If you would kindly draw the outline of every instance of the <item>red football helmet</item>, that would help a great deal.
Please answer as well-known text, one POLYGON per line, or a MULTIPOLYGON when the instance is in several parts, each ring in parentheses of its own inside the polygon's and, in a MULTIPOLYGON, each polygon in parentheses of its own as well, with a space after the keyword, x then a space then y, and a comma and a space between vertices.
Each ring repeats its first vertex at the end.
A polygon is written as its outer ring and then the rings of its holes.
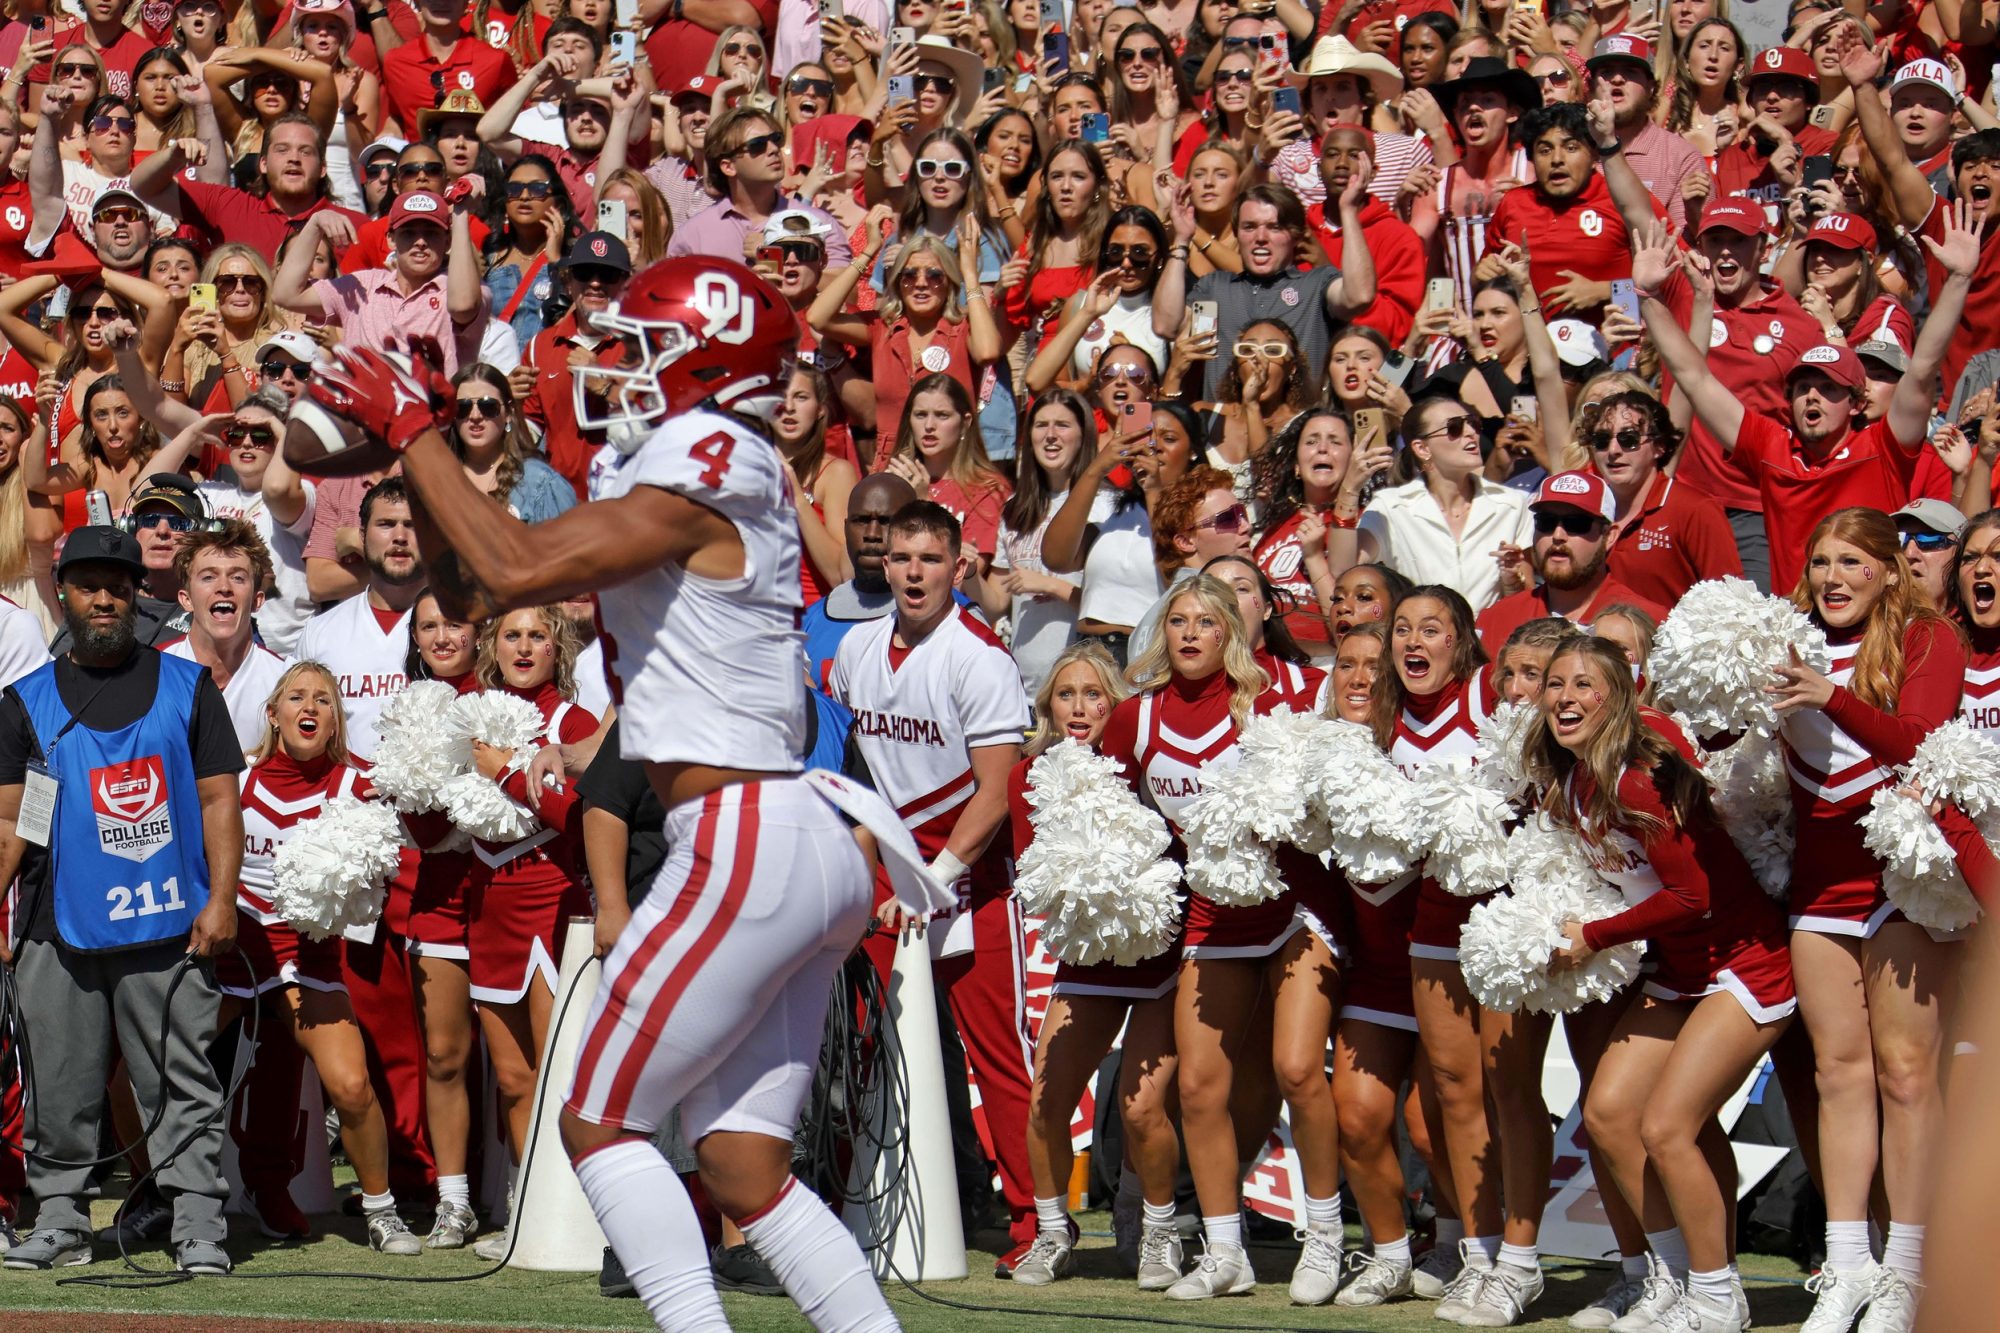
POLYGON ((666 417, 707 405, 762 418, 782 399, 785 366, 796 350, 798 333, 795 315, 773 286, 737 260, 707 256, 684 256, 661 260, 633 276, 621 298, 591 320, 594 329, 623 339, 622 354, 573 368, 579 426, 604 429, 610 442, 629 453, 666 417))

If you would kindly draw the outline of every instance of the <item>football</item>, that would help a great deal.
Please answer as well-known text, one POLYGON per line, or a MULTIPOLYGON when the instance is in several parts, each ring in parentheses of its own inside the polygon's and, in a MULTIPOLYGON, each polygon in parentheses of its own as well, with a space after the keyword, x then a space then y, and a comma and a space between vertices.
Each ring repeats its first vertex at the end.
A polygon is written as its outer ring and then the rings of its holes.
POLYGON ((293 404, 284 434, 283 449, 286 462, 302 475, 321 478, 354 476, 388 468, 397 457, 382 440, 366 433, 361 427, 305 396, 293 404))

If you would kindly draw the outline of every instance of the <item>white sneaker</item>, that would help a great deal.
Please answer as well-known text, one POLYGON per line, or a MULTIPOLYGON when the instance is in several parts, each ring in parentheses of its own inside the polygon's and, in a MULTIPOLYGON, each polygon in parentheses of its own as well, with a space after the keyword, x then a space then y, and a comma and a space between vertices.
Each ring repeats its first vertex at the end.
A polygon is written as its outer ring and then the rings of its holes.
POLYGON ((1860 1333, 1909 1333, 1914 1327, 1920 1289, 1894 1270, 1884 1265, 1879 1267, 1875 1287, 1859 1326, 1860 1333))
POLYGON ((1338 1230, 1324 1231, 1310 1227, 1296 1234, 1304 1244, 1290 1283, 1289 1294, 1292 1304, 1306 1306, 1322 1305, 1333 1298, 1338 1288, 1342 1254, 1342 1233, 1338 1230))
POLYGON ((1492 1268, 1484 1271, 1478 1293, 1470 1308, 1458 1321, 1464 1327, 1508 1328, 1522 1319, 1527 1309, 1543 1293, 1545 1282, 1540 1268, 1529 1270, 1497 1262, 1492 1268))
POLYGON ((1848 1333, 1875 1293, 1881 1266, 1871 1259, 1864 1267, 1842 1272, 1826 1266, 1806 1282, 1806 1289, 1817 1297, 1813 1310, 1800 1327, 1800 1333, 1848 1333))
POLYGON ((1183 1247, 1176 1226, 1169 1224, 1160 1226, 1143 1226, 1136 1267, 1138 1287, 1142 1291, 1166 1291, 1183 1277, 1183 1247))
POLYGON ((1457 1278, 1463 1266, 1455 1247, 1435 1245, 1414 1265, 1411 1276, 1413 1293, 1418 1297, 1429 1300, 1440 1300, 1448 1285, 1457 1278))
POLYGON ((1690 1289, 1683 1292, 1678 1303, 1662 1321, 1662 1326, 1677 1333, 1743 1333, 1743 1326, 1733 1299, 1723 1306, 1714 1305, 1699 1293, 1690 1289))
POLYGON ((1627 1314, 1640 1298, 1643 1286, 1642 1281, 1628 1276, 1621 1269, 1610 1286, 1590 1304, 1571 1317, 1568 1324, 1571 1328, 1583 1330, 1609 1330, 1618 1319, 1627 1314))
POLYGON ((1166 1290, 1167 1299, 1200 1300, 1217 1296, 1246 1294, 1256 1287, 1256 1279, 1247 1252, 1242 1246, 1208 1244, 1195 1268, 1166 1290))
POLYGON ((1414 1270, 1409 1264, 1397 1264, 1363 1251, 1349 1252, 1345 1262, 1347 1278, 1333 1301, 1338 1306, 1352 1308, 1373 1307, 1412 1293, 1414 1270))
POLYGON ((1470 1238, 1459 1241, 1461 1265, 1458 1275, 1446 1286, 1434 1311, 1434 1318, 1451 1322, 1460 1322, 1477 1302, 1481 1285, 1491 1270, 1491 1266, 1475 1266, 1471 1260, 1476 1248, 1470 1238))
POLYGON ((1679 1300, 1680 1286, 1655 1259, 1648 1255, 1649 1275, 1641 1284, 1640 1295, 1624 1315, 1615 1320, 1610 1326, 1612 1333, 1654 1333, 1654 1329, 1669 1327, 1665 1318, 1679 1300))
POLYGON ((1122 1191, 1115 1196, 1112 1217, 1115 1254, 1127 1276, 1136 1275, 1140 1261, 1141 1235, 1143 1224, 1143 1196, 1128 1197, 1122 1191))
POLYGON ((1740 1277, 1733 1275, 1731 1279, 1732 1295, 1743 1329, 1747 1331, 1754 1326, 1745 1287, 1740 1277))
POLYGON ((1025 1255, 1012 1266, 1011 1279, 1014 1283, 1032 1286, 1046 1286, 1070 1274, 1074 1241, 1067 1226, 1063 1232, 1039 1231, 1025 1255))

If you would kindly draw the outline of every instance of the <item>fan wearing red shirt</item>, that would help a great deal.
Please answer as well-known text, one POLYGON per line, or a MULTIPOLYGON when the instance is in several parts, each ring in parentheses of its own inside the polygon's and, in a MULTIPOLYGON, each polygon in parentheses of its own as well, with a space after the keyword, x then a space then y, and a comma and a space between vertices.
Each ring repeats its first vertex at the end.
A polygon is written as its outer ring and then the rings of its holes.
POLYGON ((692 78, 703 74, 719 34, 734 24, 754 27, 766 35, 777 31, 779 0, 640 0, 639 10, 642 23, 654 25, 644 41, 644 54, 653 71, 655 87, 666 89, 684 88, 692 78))
POLYGON ((1808 123, 1809 111, 1821 100, 1814 58, 1796 47, 1776 46, 1759 53, 1748 67, 1745 84, 1747 99, 1757 115, 1715 159, 1716 195, 1747 195, 1772 206, 1781 202, 1790 187, 1784 176, 1796 177, 1798 157, 1829 153, 1837 135, 1808 123), (1775 164, 1789 159, 1782 175, 1775 164), (1789 155, 1788 148, 1796 148, 1798 156, 1789 155))
POLYGON ((1720 504, 1665 469, 1681 436, 1665 404, 1648 392, 1635 390, 1614 394, 1602 402, 1593 421, 1586 414, 1580 440, 1590 451, 1594 472, 1605 480, 1615 502, 1608 568, 1612 578, 1642 596, 1670 609, 1696 582, 1744 574, 1731 524, 1720 504))
MULTIPOLYGON (((1485 256, 1475 274, 1480 281, 1503 275, 1497 254, 1508 243, 1519 245, 1529 253, 1531 281, 1550 317, 1573 316, 1596 322, 1609 298, 1611 281, 1632 275, 1627 224, 1598 168, 1600 138, 1616 143, 1607 102, 1600 137, 1593 137, 1590 112, 1575 103, 1554 103, 1532 110, 1520 119, 1521 140, 1529 154, 1535 176, 1529 187, 1505 193, 1485 229, 1485 256)), ((1663 220, 1666 212, 1653 200, 1653 214, 1663 220)))
POLYGON ((323 137, 313 121, 302 112, 288 112, 273 122, 266 132, 260 192, 181 179, 180 173, 188 164, 178 141, 138 163, 131 174, 130 189, 146 203, 179 217, 217 243, 226 240, 247 243, 274 266, 279 245, 311 214, 330 208, 359 225, 363 215, 337 206, 326 192, 323 137))
POLYGON ((1475 624, 1482 644, 1495 660, 1514 629, 1531 620, 1560 616, 1582 627, 1591 624, 1599 613, 1616 603, 1635 606, 1660 622, 1668 610, 1610 576, 1609 561, 1617 503, 1604 479, 1589 472, 1569 471, 1546 478, 1531 505, 1535 534, 1529 558, 1538 581, 1535 586, 1502 598, 1479 615, 1475 624))
POLYGON ((1634 255, 1634 276, 1643 298, 1642 312, 1667 367, 1725 453, 1739 454, 1753 468, 1764 504, 1774 589, 1789 590, 1797 584, 1805 564, 1805 543, 1815 524, 1835 510, 1855 506, 1891 511, 1907 503, 1924 445, 1940 365, 1965 303, 1980 253, 1979 237, 1968 229, 1970 206, 1962 200, 1945 220, 1943 240, 1923 237, 1933 264, 1947 276, 1932 288, 1933 307, 1918 335, 1908 371, 1899 379, 1883 419, 1855 431, 1866 376, 1858 358, 1850 348, 1824 345, 1808 350, 1785 376, 1791 419, 1790 429, 1753 414, 1715 376, 1659 296, 1679 258, 1662 228, 1634 255))
MULTIPOLYGON (((1428 275, 1423 240, 1387 206, 1370 194, 1364 194, 1359 212, 1361 229, 1376 266, 1377 296, 1373 303, 1353 316, 1349 322, 1375 328, 1392 344, 1399 344, 1410 333, 1428 275)), ((1372 133, 1358 126, 1331 127, 1323 139, 1319 171, 1329 199, 1338 201, 1350 177, 1358 170, 1372 178, 1375 168, 1375 139, 1372 133)), ((1342 253, 1342 232, 1337 217, 1329 221, 1324 201, 1307 206, 1306 218, 1329 262, 1342 253)))
POLYGON ((472 90, 489 107, 517 80, 513 60, 478 37, 469 35, 466 22, 469 0, 416 0, 415 8, 424 25, 423 35, 386 53, 382 58, 381 99, 384 116, 382 134, 400 134, 417 127, 416 113, 439 105, 444 93, 455 90, 472 90))

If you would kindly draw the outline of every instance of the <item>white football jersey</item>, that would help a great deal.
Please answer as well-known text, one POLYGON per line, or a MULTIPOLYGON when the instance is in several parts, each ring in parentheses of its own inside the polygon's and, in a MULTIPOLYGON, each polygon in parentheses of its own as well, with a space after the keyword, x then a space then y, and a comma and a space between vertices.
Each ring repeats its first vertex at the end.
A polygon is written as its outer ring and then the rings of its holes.
POLYGON ((4 597, 0 597, 0 687, 8 685, 47 664, 50 658, 40 620, 33 613, 4 597))
POLYGON ((717 512, 734 526, 744 547, 744 573, 731 581, 702 578, 671 562, 600 592, 598 606, 603 661, 618 709, 624 758, 658 762, 689 762, 767 772, 797 772, 807 733, 801 633, 801 550, 797 519, 777 449, 767 440, 729 417, 697 410, 666 421, 630 456, 608 445, 591 462, 591 499, 613 500, 646 485, 673 492, 717 512))
POLYGON ((878 792, 895 807, 927 858, 942 850, 962 807, 975 790, 970 748, 1021 742, 1032 717, 1030 705, 1013 659, 992 629, 956 605, 949 616, 895 665, 890 662, 895 616, 858 625, 840 642, 831 675, 830 693, 854 711, 853 737, 878 792))
MULTIPOLYGON (((266 704, 288 666, 285 660, 260 645, 252 644, 241 666, 232 676, 222 693, 241 747, 246 754, 261 746, 266 730, 266 704)), ((182 638, 164 647, 162 652, 191 661, 196 660, 190 638, 182 638)))
POLYGON ((333 673, 344 707, 348 752, 361 759, 372 760, 378 741, 376 722, 385 703, 407 685, 405 668, 410 636, 407 610, 386 629, 379 623, 365 590, 310 618, 299 635, 295 660, 319 662, 333 673))

